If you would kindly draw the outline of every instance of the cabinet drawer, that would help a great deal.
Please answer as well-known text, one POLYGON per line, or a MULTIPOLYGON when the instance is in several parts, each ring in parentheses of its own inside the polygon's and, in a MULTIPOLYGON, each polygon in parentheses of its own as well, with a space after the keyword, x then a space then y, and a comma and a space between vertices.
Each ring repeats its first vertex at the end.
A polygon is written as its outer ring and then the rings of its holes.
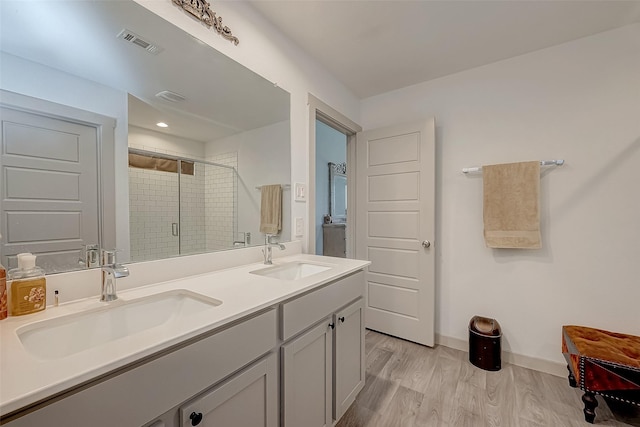
POLYGON ((205 338, 117 375, 17 419, 9 423, 9 427, 60 425, 76 426, 87 425, 94 427, 130 426, 134 427, 142 425, 228 376, 244 366, 275 348, 277 320, 275 308, 264 313, 205 338))
POLYGON ((239 373, 226 382, 199 396, 179 409, 180 427, 189 427, 197 425, 202 427, 215 426, 228 426, 247 427, 251 426, 276 427, 278 419, 278 407, 277 360, 275 352, 239 373))
POLYGON ((364 273, 360 271, 336 281, 326 286, 288 302, 282 304, 282 318, 281 339, 287 340, 348 303, 356 299, 364 294, 365 287, 364 280, 364 273))

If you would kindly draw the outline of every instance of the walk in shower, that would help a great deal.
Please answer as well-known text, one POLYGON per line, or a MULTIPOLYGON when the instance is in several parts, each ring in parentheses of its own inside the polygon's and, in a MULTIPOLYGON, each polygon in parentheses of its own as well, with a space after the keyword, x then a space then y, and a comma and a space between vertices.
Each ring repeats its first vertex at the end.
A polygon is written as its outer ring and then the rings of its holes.
POLYGON ((191 159, 129 148, 130 249, 132 262, 157 259, 180 255, 200 253, 228 249, 237 245, 238 197, 237 155, 233 153, 216 159, 219 163, 191 159))

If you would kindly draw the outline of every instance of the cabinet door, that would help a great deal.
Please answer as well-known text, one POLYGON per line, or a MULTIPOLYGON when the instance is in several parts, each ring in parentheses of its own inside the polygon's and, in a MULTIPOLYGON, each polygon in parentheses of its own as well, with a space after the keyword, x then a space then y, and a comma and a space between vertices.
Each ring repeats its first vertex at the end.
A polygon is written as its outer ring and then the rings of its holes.
POLYGON ((336 313, 335 342, 334 352, 335 356, 333 415, 336 420, 340 418, 353 402, 364 386, 365 380, 364 345, 364 309, 363 298, 360 299, 336 313))
POLYGON ((331 413, 332 401, 331 397, 332 393, 331 385, 332 379, 332 326, 330 317, 325 319, 317 326, 290 342, 282 346, 282 375, 284 427, 330 427, 332 423, 331 413))
POLYGON ((278 407, 277 396, 277 358, 276 354, 272 354, 249 368, 242 371, 226 382, 180 408, 180 415, 181 427, 196 426, 208 427, 219 426, 265 427, 276 427, 278 407))

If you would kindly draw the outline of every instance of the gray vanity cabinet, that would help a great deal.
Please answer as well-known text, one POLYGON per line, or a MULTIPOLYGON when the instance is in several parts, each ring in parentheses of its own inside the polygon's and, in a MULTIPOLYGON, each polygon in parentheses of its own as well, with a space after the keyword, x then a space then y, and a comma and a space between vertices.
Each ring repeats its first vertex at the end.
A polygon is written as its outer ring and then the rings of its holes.
MULTIPOLYGON (((176 427, 180 425, 176 414, 182 403, 209 396, 208 407, 203 407, 202 412, 213 413, 211 420, 228 409, 221 401, 223 396, 234 405, 239 405, 245 395, 254 403, 259 401, 268 406, 263 424, 246 424, 247 426, 276 427, 278 406, 277 397, 277 375, 273 368, 273 361, 277 359, 274 352, 277 344, 277 312, 272 308, 219 331, 214 331, 208 336, 194 339, 145 360, 139 361, 88 386, 69 391, 61 398, 45 402, 43 407, 9 422, 7 427, 72 426, 89 425, 93 427, 124 427, 153 426, 176 427), (265 385, 263 393, 271 390, 268 397, 256 392, 255 381, 265 385)), ((228 425, 246 425, 241 423, 228 425)))
POLYGON ((277 358, 275 354, 271 354, 251 367, 244 370, 221 385, 200 395, 179 409, 180 427, 195 426, 208 427, 231 426, 254 427, 277 427, 278 416, 277 411, 277 397, 278 393, 277 374, 277 358))
POLYGON ((283 425, 287 427, 295 426, 314 427, 330 427, 332 423, 332 413, 331 408, 333 364, 332 359, 332 349, 333 345, 332 330, 330 326, 332 319, 328 317, 319 324, 299 337, 282 346, 283 378, 283 425))
POLYGON ((192 338, 160 352, 143 358, 108 374, 64 392, 60 395, 35 405, 7 422, 7 427, 58 426, 90 425, 94 427, 186 427, 190 426, 287 427, 332 427, 346 411, 364 385, 364 272, 358 271, 296 297, 200 336, 192 338))
POLYGON ((365 377, 364 352, 364 277, 362 272, 358 272, 282 305, 282 337, 285 342, 282 346, 282 401, 283 427, 329 427, 343 415, 364 385, 365 377))
POLYGON ((345 258, 346 256, 346 223, 331 223, 322 225, 323 231, 323 256, 329 256, 345 258))
POLYGON ((352 304, 337 312, 335 316, 335 353, 333 387, 333 416, 336 421, 341 418, 364 386, 365 381, 364 346, 364 299, 360 298, 352 304))

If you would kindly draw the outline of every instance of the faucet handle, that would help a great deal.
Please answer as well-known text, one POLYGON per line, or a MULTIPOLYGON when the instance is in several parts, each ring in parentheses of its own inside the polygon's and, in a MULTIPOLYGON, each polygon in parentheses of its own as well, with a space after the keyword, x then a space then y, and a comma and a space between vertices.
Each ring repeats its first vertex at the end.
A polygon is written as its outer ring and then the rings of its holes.
POLYGON ((116 264, 116 254, 117 250, 115 249, 106 250, 108 249, 102 249, 101 254, 102 260, 102 264, 103 266, 108 265, 112 265, 116 264))
POLYGON ((91 268, 100 266, 99 259, 99 248, 97 244, 87 244, 82 246, 81 255, 79 260, 79 264, 85 268, 91 268))

